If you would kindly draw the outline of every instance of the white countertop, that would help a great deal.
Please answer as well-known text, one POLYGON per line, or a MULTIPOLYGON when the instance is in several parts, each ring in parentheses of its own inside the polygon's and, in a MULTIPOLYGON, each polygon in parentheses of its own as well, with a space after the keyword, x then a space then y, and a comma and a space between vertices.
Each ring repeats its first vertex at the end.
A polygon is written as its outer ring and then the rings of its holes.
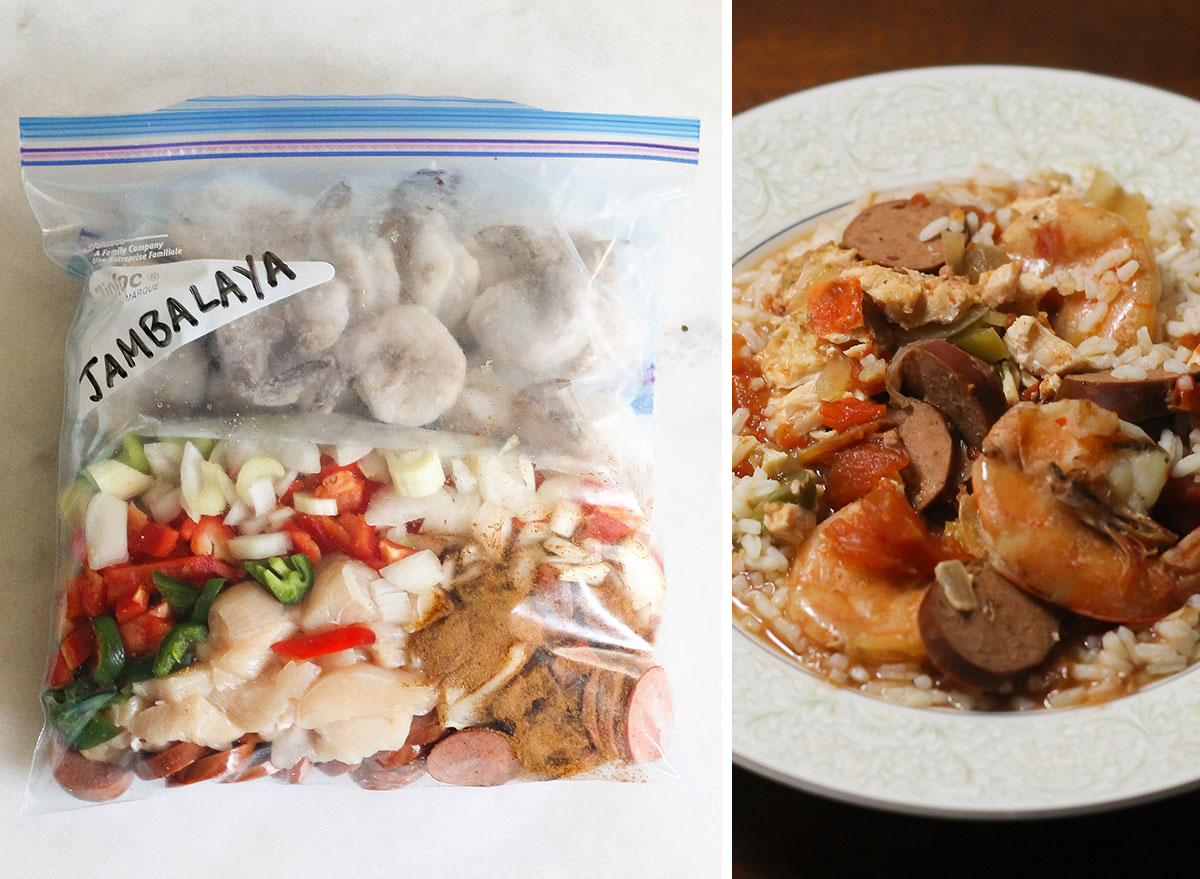
POLYGON ((452 3, 272 2, 75 3, 23 0, 0 9, 0 194, 0 318, 4 363, 0 463, 7 513, 0 528, 4 625, 0 626, 0 873, 11 876, 309 876, 440 875, 459 877, 702 877, 720 873, 728 763, 721 741, 721 651, 727 598, 722 493, 720 456, 724 368, 721 351, 721 3, 623 0, 589 4, 491 0, 452 3), (661 647, 676 695, 676 733, 669 760, 683 780, 676 784, 623 785, 588 782, 513 785, 490 790, 436 788, 385 793, 308 785, 198 785, 139 802, 22 818, 19 813, 41 716, 38 701, 52 602, 57 447, 62 403, 62 350, 78 287, 46 259, 19 178, 17 116, 145 111, 200 94, 391 93, 505 98, 549 109, 701 117, 702 158, 691 197, 677 213, 670 288, 664 302, 656 400, 658 464, 656 513, 671 587, 661 647))

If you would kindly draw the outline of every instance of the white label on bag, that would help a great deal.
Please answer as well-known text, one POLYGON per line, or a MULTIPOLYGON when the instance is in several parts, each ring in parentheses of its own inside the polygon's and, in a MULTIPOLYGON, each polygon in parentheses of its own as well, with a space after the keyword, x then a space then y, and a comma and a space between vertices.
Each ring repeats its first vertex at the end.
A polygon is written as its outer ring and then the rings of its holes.
POLYGON ((89 292, 105 317, 91 324, 82 335, 83 368, 78 377, 81 409, 87 412, 113 391, 168 357, 172 352, 226 324, 297 293, 333 279, 334 267, 326 262, 290 262, 268 250, 258 257, 248 256, 242 260, 192 260, 163 264, 98 268, 89 279, 89 292))

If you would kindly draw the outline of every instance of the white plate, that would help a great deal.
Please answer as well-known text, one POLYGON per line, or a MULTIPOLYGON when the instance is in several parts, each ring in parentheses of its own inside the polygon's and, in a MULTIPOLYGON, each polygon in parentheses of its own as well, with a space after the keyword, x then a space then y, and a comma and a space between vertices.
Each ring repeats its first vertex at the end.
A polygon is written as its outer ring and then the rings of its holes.
MULTIPOLYGON (((1047 166, 1075 173, 1087 163, 1102 166, 1155 202, 1174 199, 1200 205, 1200 102, 1128 82, 1067 71, 1012 67, 949 67, 904 71, 841 82, 799 93, 741 114, 733 121, 733 254, 746 263, 807 219, 855 198, 864 191, 964 175, 985 162, 1019 175, 1047 166)), ((1200 669, 1195 668, 1131 696, 1097 707, 992 715, 904 707, 829 685, 739 631, 733 639, 733 744, 737 764, 779 781, 846 800, 904 811, 961 816, 1014 816, 1091 810, 1154 796, 1200 784, 1200 669)))

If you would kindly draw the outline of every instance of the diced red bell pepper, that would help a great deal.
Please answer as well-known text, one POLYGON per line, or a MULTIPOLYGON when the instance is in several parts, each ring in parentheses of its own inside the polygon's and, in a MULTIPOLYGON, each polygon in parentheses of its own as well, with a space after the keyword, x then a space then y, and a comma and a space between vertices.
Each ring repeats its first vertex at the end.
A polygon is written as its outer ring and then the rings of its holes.
POLYGON ((130 539, 150 522, 146 513, 134 504, 128 504, 127 521, 127 532, 130 539))
POLYGON ((89 620, 82 623, 63 640, 60 646, 60 653, 63 660, 68 669, 73 672, 95 653, 96 646, 95 632, 89 620))
POLYGON ((298 514, 290 520, 313 538, 322 553, 342 552, 377 569, 383 567, 385 563, 380 553, 375 529, 367 523, 361 514, 345 513, 334 517, 298 514))
POLYGON ((379 540, 379 547, 380 555, 386 565, 390 565, 416 553, 416 549, 402 545, 385 538, 379 540))
POLYGON ((121 601, 117 603, 114 609, 114 614, 118 623, 126 622, 146 611, 149 605, 149 590, 143 586, 139 586, 135 591, 121 601))
POLYGON ((172 528, 152 522, 148 523, 131 535, 129 542, 130 556, 137 557, 167 558, 174 551, 179 539, 179 532, 172 528))
POLYGON ((181 540, 190 541, 197 523, 185 513, 181 513, 173 525, 178 530, 181 540))
POLYGON ((239 568, 208 555, 162 559, 151 563, 118 565, 103 569, 100 573, 104 580, 108 602, 114 606, 141 586, 149 588, 154 584, 152 576, 155 571, 171 577, 199 584, 214 576, 232 580, 241 574, 239 568))
POLYGON ((282 657, 293 660, 306 660, 348 649, 369 645, 375 642, 376 636, 373 630, 364 626, 349 626, 312 635, 304 636, 279 641, 271 645, 271 650, 282 657))
POLYGON ((131 619, 119 624, 118 629, 127 653, 134 656, 144 656, 156 653, 163 639, 174 626, 168 607, 164 602, 131 619))
POLYGON ((312 536, 290 520, 285 524, 284 529, 289 535, 296 550, 308 557, 311 564, 315 567, 321 562, 322 556, 321 550, 312 536))
POLYGON ((581 531, 579 539, 595 538, 604 544, 612 544, 618 542, 633 533, 634 529, 618 518, 597 508, 591 507, 585 507, 581 531))
POLYGON ((54 666, 47 681, 51 687, 61 687, 65 686, 71 682, 73 678, 72 670, 68 667, 60 650, 56 655, 54 666))
POLYGON ((814 333, 819 336, 826 336, 849 333, 863 325, 862 288, 859 279, 851 277, 837 279, 815 285, 810 291, 808 297, 808 309, 810 324, 814 333))
POLYGON ((84 571, 69 581, 67 591, 67 616, 72 619, 83 618, 92 618, 103 613, 108 607, 104 582, 100 574, 89 569, 84 571))
POLYGON ((828 427, 840 432, 880 419, 886 412, 886 405, 862 400, 852 397, 848 397, 838 401, 822 403, 819 412, 821 422, 828 427))
POLYGON ((233 528, 225 524, 221 518, 213 516, 203 516, 193 529, 189 542, 192 552, 197 556, 211 555, 219 559, 228 559, 232 557, 228 549, 227 542, 236 536, 233 528))

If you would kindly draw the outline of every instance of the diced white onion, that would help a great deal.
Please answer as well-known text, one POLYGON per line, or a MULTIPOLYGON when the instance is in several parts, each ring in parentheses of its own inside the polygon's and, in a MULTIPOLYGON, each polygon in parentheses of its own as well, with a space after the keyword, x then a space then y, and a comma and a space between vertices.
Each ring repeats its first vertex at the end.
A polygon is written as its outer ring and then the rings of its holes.
POLYGON ((165 524, 174 520, 182 510, 182 494, 178 488, 172 488, 171 490, 152 500, 145 500, 152 519, 159 524, 165 524))
POLYGON ((571 538, 581 522, 583 517, 581 505, 565 499, 555 507, 549 521, 550 531, 564 538, 571 538))
POLYGON ((282 507, 268 513, 265 518, 268 527, 273 529, 278 528, 296 513, 293 509, 286 507, 282 507))
POLYGON ((267 475, 251 483, 246 494, 255 515, 266 515, 274 509, 277 499, 275 493, 273 480, 267 475))
POLYGON ((245 503, 239 500, 230 506, 230 508, 224 519, 224 524, 232 527, 236 527, 250 517, 250 510, 245 503))
POLYGON ((309 494, 297 493, 292 496, 296 511, 304 514, 322 516, 335 516, 338 512, 337 502, 335 498, 319 498, 309 494))
POLYGON ((471 524, 472 533, 484 549, 490 559, 499 563, 504 557, 513 528, 512 521, 512 513, 506 509, 490 502, 484 502, 480 507, 471 524))
POLYGON ((351 443, 338 445, 333 448, 333 456, 338 466, 345 466, 357 462, 371 452, 373 447, 369 444, 351 443))
POLYGON ((429 550, 422 550, 381 569, 380 574, 392 584, 408 592, 420 593, 441 583, 443 573, 441 563, 436 554, 429 550))
POLYGON ((157 478, 169 481, 177 485, 179 481, 179 473, 183 452, 183 448, 177 443, 147 443, 143 449, 152 471, 157 478))
POLYGON ((222 483, 222 477, 228 482, 228 477, 220 465, 205 460, 201 454, 191 442, 184 445, 180 470, 182 500, 183 508, 195 522, 205 515, 222 515, 227 505, 225 492, 222 483))
POLYGON ((279 497, 286 493, 298 476, 298 471, 289 468, 281 479, 276 481, 274 486, 276 496, 279 497))
POLYGON ((89 568, 96 570, 129 560, 127 531, 128 527, 128 506, 125 500, 101 490, 92 498, 87 507, 85 518, 85 536, 89 568))
POLYGON ((235 558, 242 559, 261 559, 288 554, 292 548, 292 542, 290 536, 283 531, 259 534, 245 535, 233 538, 228 541, 228 549, 235 558))

